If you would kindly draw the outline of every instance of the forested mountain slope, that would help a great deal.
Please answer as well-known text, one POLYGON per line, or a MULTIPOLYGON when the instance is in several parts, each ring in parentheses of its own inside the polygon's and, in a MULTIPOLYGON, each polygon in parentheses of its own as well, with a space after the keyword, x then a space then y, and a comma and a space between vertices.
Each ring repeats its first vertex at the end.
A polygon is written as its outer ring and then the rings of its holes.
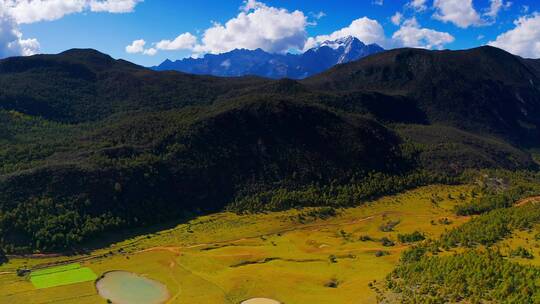
POLYGON ((432 51, 413 49, 398 49, 371 56, 362 60, 333 68, 326 72, 305 81, 306 85, 314 89, 325 91, 375 91, 385 94, 406 96, 414 100, 432 123, 443 123, 471 131, 499 136, 514 143, 529 145, 538 145, 540 134, 540 77, 537 60, 524 60, 499 49, 487 46, 463 51, 432 51))
MULTIPOLYGON (((434 181, 451 179, 468 169, 492 168, 519 169, 537 169, 526 148, 538 145, 539 105, 537 61, 524 60, 494 48, 481 48, 467 51, 430 51, 407 49, 390 51, 337 67, 316 77, 301 81, 254 78, 223 78, 189 75, 176 72, 157 72, 90 50, 72 50, 56 55, 10 58, 0 61, 0 243, 7 251, 66 250, 106 231, 182 219, 186 216, 223 209, 233 201, 275 189, 301 189, 353 184, 364 184, 363 196, 370 197, 434 181), (373 176, 382 184, 368 187, 373 176)), ((356 204, 351 195, 339 199, 356 204)))

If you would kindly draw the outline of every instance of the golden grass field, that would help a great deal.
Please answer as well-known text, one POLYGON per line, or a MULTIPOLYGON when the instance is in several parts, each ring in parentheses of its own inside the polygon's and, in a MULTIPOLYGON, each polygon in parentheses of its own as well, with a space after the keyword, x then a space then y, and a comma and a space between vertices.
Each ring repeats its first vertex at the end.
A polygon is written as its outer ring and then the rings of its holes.
POLYGON ((76 262, 93 270, 98 276, 110 270, 127 270, 166 284, 171 295, 169 303, 226 303, 237 304, 249 298, 261 297, 275 299, 286 304, 299 304, 314 303, 321 304, 376 303, 376 294, 367 286, 370 282, 383 279, 397 265, 401 252, 408 246, 397 242, 397 234, 419 231, 434 239, 446 229, 464 223, 468 218, 454 216, 453 205, 464 202, 457 199, 462 192, 469 201, 471 186, 429 186, 373 201, 358 207, 340 210, 338 216, 326 220, 314 219, 301 223, 297 216, 302 210, 251 215, 240 215, 225 213, 203 216, 169 230, 130 239, 93 252, 86 256, 43 258, 15 258, 0 267, 0 303, 20 304, 43 303, 107 303, 97 294, 93 281, 44 289, 35 289, 28 279, 14 274, 17 268, 36 268, 64 262, 76 262), (391 220, 401 221, 391 232, 382 232, 378 227, 391 220), (393 247, 384 247, 378 239, 388 237, 396 243, 393 247), (447 217, 452 223, 446 226, 437 221, 447 217), (360 236, 369 236, 375 241, 361 241, 360 236), (385 251, 389 254, 377 258, 375 252, 385 251))

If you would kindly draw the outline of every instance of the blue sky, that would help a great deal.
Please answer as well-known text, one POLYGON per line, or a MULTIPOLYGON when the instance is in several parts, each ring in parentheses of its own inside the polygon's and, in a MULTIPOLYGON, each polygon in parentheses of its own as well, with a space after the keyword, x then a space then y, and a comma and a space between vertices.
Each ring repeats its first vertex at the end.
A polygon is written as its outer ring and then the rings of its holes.
MULTIPOLYGON (((93 48, 111 55, 116 58, 123 58, 145 66, 158 64, 167 58, 178 59, 189 56, 200 56, 209 52, 218 53, 236 47, 254 48, 258 47, 275 52, 314 46, 323 39, 352 34, 369 42, 378 43, 387 48, 408 46, 438 49, 442 48, 457 49, 471 48, 491 42, 512 52, 527 57, 540 57, 540 14, 540 1, 534 0, 351 0, 268 0, 246 2, 239 0, 199 0, 195 1, 173 0, 79 0, 81 6, 72 8, 38 7, 48 0, 0 0, 0 9, 13 21, 2 23, 0 14, 0 27, 10 24, 20 43, 19 53, 57 53, 70 48, 93 48), (35 2, 37 13, 29 7, 16 7, 23 1, 35 2), (242 29, 226 26, 229 20, 237 21, 240 26, 254 28, 242 29), (215 22, 223 25, 204 40, 206 30, 216 27, 215 22), (182 34, 186 35, 174 43, 175 38, 182 34), (129 53, 125 48, 132 44, 129 53), (350 25, 356 20, 355 26, 350 25)), ((2 57, 17 54, 13 48, 2 57)), ((3 40, 10 40, 0 35, 0 49, 3 40)))

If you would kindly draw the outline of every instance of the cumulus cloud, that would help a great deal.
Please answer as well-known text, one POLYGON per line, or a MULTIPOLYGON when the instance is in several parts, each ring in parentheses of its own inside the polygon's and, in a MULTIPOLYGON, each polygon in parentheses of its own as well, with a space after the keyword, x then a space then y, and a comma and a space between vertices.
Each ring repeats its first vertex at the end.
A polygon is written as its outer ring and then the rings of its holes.
POLYGON ((153 56, 157 54, 157 49, 153 48, 151 48, 143 50, 143 53, 144 55, 153 56))
POLYGON ((146 41, 142 39, 137 39, 139 40, 134 40, 130 45, 126 46, 125 50, 127 53, 134 54, 142 54, 146 55, 153 56, 157 54, 157 49, 155 48, 145 48, 146 44, 146 41))
POLYGON ((418 48, 435 49, 442 49, 446 44, 451 43, 456 39, 448 33, 425 28, 421 28, 416 19, 412 18, 405 21, 398 31, 395 32, 392 37, 393 41, 396 46, 414 47, 418 48))
POLYGON ((189 33, 183 33, 175 38, 174 40, 162 40, 156 44, 156 48, 160 50, 188 50, 193 49, 197 42, 197 37, 189 33))
POLYGON ((308 49, 328 40, 334 40, 350 36, 355 37, 367 44, 376 43, 382 46, 386 46, 388 43, 385 36, 384 30, 381 24, 377 21, 366 17, 362 17, 353 21, 350 25, 328 35, 321 35, 314 37, 310 37, 305 44, 304 49, 308 49))
POLYGON ((511 53, 530 58, 540 58, 540 13, 536 12, 531 15, 521 17, 514 22, 515 26, 514 28, 498 36, 495 41, 491 41, 487 44, 504 49, 511 53))
POLYGON ((403 17, 403 16, 400 12, 396 12, 391 18, 391 21, 394 25, 399 26, 401 24, 403 17))
POLYGON ((224 24, 216 23, 211 27, 205 30, 200 44, 194 47, 195 53, 223 53, 237 48, 254 49, 260 48, 269 52, 282 53, 292 49, 301 49, 306 41, 306 27, 309 23, 303 12, 297 10, 291 12, 282 8, 269 7, 263 3, 253 0, 248 0, 244 5, 241 12, 234 18, 230 19, 224 24))
POLYGON ((126 13, 133 12, 138 3, 143 1, 141 0, 92 0, 89 4, 90 10, 94 12, 122 13, 126 13))
MULTIPOLYGON (((133 11, 136 5, 144 0, 0 0, 0 58, 18 55, 31 55, 38 52, 40 46, 38 40, 34 39, 23 39, 23 34, 21 33, 19 25, 37 22, 57 20, 69 14, 78 13, 86 11, 117 13, 124 13, 133 11)), ((156 50, 150 49, 141 51, 149 55, 155 54, 156 50)))
POLYGON ((142 53, 146 44, 146 41, 142 39, 140 39, 132 42, 132 44, 128 45, 125 49, 127 53, 133 53, 131 54, 138 53, 142 53))
MULTIPOLYGON (((199 38, 187 32, 180 35, 173 40, 162 40, 152 44, 152 48, 147 49, 145 40, 137 40, 127 47, 125 52, 152 55, 161 50, 190 50, 193 57, 199 57, 207 53, 222 53, 241 48, 253 50, 259 48, 272 53, 284 53, 291 50, 307 50, 329 40, 335 40, 351 36, 356 38, 367 44, 375 43, 387 48, 398 46, 405 46, 427 48, 441 48, 445 45, 454 41, 454 37, 447 33, 421 27, 414 18, 404 21, 404 16, 399 11, 391 18, 392 22, 400 28, 391 38, 387 38, 383 27, 378 21, 365 17, 358 18, 345 27, 326 35, 307 37, 306 27, 312 25, 304 13, 300 11, 292 11, 282 8, 271 7, 256 0, 246 0, 240 8, 238 15, 222 24, 217 22, 204 31, 199 38)), ((419 9, 426 4, 426 0, 414 0, 409 3, 419 9)), ((317 14, 309 13, 315 19, 322 17, 324 13, 317 14)))
POLYGON ((433 16, 434 18, 443 22, 450 22, 461 28, 467 28, 471 26, 478 26, 484 24, 483 20, 473 6, 472 0, 435 0, 433 5, 437 12, 433 16))
POLYGON ((33 55, 39 51, 39 42, 35 39, 23 39, 23 36, 13 18, 7 14, 2 3, 0 3, 0 58, 3 58, 11 56, 26 55, 33 55))
MULTIPOLYGON (((159 50, 191 50, 193 58, 208 53, 221 53, 240 48, 253 50, 259 48, 271 53, 284 53, 290 50, 303 48, 307 38, 306 27, 313 24, 309 22, 307 16, 301 11, 289 11, 283 8, 270 7, 263 3, 255 0, 246 0, 240 8, 238 15, 223 24, 216 22, 204 31, 200 39, 188 32, 181 34, 173 40, 166 39, 152 44, 155 52, 159 50)), ((126 47, 127 52, 138 50, 138 53, 144 53, 144 46, 140 47, 140 40, 137 45, 132 44, 126 47)), ((323 12, 311 14, 316 20, 326 16, 323 12)))
POLYGON ((373 0, 372 2, 373 4, 381 6, 384 5, 384 0, 373 0))
POLYGON ((12 16, 18 24, 57 20, 69 14, 78 13, 85 11, 117 13, 122 13, 131 12, 141 0, 0 0, 8 14, 12 16))

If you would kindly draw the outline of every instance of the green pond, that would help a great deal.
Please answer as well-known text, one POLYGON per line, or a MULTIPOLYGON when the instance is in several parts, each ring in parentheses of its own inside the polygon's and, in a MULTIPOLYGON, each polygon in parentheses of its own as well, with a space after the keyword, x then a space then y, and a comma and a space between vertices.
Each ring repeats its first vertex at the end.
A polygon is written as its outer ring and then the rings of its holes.
POLYGON ((100 296, 111 301, 116 304, 157 304, 164 303, 170 296, 166 286, 161 283, 138 275, 130 272, 122 271, 113 271, 107 273, 96 282, 96 287, 100 296))

